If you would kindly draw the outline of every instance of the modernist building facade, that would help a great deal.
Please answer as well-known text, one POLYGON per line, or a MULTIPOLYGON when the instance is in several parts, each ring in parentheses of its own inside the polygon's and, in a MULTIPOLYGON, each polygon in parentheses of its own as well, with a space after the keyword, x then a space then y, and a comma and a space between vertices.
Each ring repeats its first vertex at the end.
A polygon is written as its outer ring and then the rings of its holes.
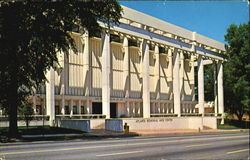
POLYGON ((45 114, 49 115, 51 121, 55 120, 56 116, 89 115, 103 115, 107 118, 126 117, 140 117, 147 118, 155 116, 179 116, 195 115, 195 106, 198 102, 199 108, 199 114, 204 115, 204 65, 215 65, 216 86, 215 115, 219 115, 223 116, 224 111, 223 92, 223 65, 225 50, 224 44, 196 33, 174 25, 144 14, 129 8, 123 7, 124 13, 119 26, 113 26, 109 29, 105 28, 105 24, 99 23, 103 28, 102 36, 90 37, 88 32, 81 34, 76 32, 72 32, 72 36, 75 40, 78 52, 70 51, 69 56, 62 53, 58 54, 60 69, 56 71, 52 69, 48 70, 47 77, 48 81, 32 98, 34 107, 37 114, 43 114, 43 108, 45 108, 45 114), (198 77, 198 101, 195 98, 195 67, 197 67, 198 77))

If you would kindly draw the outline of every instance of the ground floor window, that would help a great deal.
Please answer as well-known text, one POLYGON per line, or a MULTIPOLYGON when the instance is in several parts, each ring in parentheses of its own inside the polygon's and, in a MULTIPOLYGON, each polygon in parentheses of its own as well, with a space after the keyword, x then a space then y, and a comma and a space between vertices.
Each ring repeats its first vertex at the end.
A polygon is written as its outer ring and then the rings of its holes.
POLYGON ((77 106, 73 106, 73 114, 77 114, 77 106))
POLYGON ((69 106, 67 104, 65 107, 65 114, 70 114, 69 106))
POLYGON ((117 104, 115 103, 110 103, 110 118, 117 118, 117 104))
POLYGON ((60 108, 57 104, 55 107, 55 113, 56 115, 60 114, 60 108))
POLYGON ((98 102, 94 102, 93 104, 92 102, 92 113, 95 114, 102 114, 102 103, 98 102))
POLYGON ((85 114, 84 107, 85 106, 81 106, 81 114, 85 114))
POLYGON ((41 115, 43 114, 42 107, 41 105, 36 105, 36 114, 41 115))

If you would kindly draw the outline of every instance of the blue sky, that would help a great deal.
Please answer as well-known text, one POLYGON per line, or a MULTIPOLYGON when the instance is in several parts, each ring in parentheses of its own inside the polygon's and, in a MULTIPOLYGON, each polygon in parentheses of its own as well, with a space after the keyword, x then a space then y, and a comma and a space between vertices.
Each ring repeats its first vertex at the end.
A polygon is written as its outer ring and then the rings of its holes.
POLYGON ((245 1, 119 1, 120 4, 160 19, 187 29, 193 31, 195 31, 210 38, 212 38, 218 41, 225 43, 224 38, 227 29, 230 24, 237 24, 237 25, 248 22, 249 18, 249 4, 245 1))

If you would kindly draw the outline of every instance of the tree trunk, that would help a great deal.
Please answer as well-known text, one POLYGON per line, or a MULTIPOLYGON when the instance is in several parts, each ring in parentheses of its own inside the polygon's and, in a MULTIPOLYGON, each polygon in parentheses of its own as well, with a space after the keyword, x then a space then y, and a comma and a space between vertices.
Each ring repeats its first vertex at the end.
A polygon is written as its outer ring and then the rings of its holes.
POLYGON ((16 73, 12 73, 12 77, 11 84, 12 85, 9 92, 9 101, 8 99, 9 107, 9 137, 15 138, 18 137, 18 133, 17 116, 17 108, 19 103, 18 102, 18 85, 17 80, 16 73))
MULTIPOLYGON (((18 133, 17 120, 17 103, 13 102, 12 101, 9 107, 10 107, 9 111, 10 109, 9 116, 9 137, 14 137, 12 138, 18 137, 18 133)), ((14 99, 13 100, 14 102, 14 99)))

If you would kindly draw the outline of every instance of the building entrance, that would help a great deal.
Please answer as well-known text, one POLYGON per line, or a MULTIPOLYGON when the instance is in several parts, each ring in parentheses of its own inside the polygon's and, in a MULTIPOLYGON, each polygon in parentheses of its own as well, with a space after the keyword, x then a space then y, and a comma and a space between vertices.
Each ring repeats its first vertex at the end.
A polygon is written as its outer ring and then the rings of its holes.
POLYGON ((110 118, 117 118, 117 104, 115 103, 110 103, 110 118))
POLYGON ((92 113, 95 114, 102 114, 102 103, 98 102, 94 102, 93 104, 92 102, 92 113))

